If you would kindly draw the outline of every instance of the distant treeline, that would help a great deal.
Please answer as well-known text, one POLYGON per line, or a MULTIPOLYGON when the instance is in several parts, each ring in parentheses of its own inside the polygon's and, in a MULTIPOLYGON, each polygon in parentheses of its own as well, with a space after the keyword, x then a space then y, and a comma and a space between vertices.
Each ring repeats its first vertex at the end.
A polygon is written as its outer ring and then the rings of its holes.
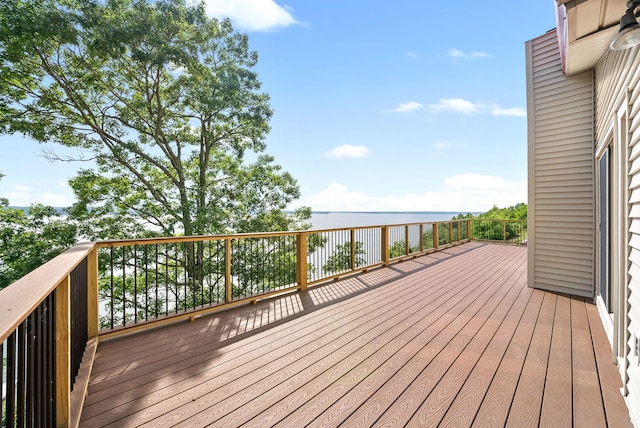
POLYGON ((489 211, 476 215, 471 213, 463 214, 459 214, 451 219, 478 218, 486 219, 509 220, 527 220, 527 211, 528 207, 526 203, 518 203, 516 205, 504 208, 499 208, 494 205, 489 211))

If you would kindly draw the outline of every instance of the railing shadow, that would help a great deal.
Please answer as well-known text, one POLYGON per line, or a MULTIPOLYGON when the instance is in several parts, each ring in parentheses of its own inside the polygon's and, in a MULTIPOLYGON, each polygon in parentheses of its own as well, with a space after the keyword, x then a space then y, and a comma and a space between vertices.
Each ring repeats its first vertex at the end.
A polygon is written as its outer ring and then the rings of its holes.
POLYGON ((487 245, 486 243, 471 242, 458 246, 450 247, 441 251, 420 256, 384 267, 379 267, 330 282, 317 285, 305 291, 294 292, 260 301, 253 305, 234 308, 205 316, 195 321, 210 324, 210 328, 206 330, 208 340, 217 340, 221 346, 238 341, 293 320, 383 286, 422 270, 436 265, 487 245))

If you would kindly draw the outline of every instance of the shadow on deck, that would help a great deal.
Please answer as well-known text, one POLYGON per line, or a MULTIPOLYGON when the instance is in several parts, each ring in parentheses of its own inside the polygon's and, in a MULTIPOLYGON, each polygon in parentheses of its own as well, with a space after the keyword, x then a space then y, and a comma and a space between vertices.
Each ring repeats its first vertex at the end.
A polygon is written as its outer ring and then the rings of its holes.
POLYGON ((621 383, 595 306, 581 298, 530 289, 526 285, 527 248, 473 242, 316 287, 196 319, 99 343, 80 426, 150 426, 229 427, 244 426, 475 426, 564 426, 617 427, 632 426, 620 390, 621 383))

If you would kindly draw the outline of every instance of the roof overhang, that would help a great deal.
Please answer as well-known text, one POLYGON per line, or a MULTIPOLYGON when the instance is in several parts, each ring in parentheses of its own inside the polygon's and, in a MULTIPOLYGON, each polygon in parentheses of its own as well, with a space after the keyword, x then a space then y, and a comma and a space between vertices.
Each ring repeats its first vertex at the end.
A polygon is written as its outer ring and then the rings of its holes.
POLYGON ((627 9, 627 0, 554 0, 556 8, 557 30, 561 53, 564 73, 569 76, 592 68, 595 64, 607 51, 611 42, 617 33, 620 19, 627 9))

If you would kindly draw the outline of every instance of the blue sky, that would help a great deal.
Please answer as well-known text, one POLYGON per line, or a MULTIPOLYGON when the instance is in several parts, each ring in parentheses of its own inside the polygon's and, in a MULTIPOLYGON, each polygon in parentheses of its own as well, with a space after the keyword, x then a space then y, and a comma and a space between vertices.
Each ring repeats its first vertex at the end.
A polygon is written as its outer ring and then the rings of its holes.
MULTIPOLYGON (((494 205, 505 206, 527 201, 527 146, 525 42, 555 27, 554 8, 552 0, 526 1, 514 9, 496 0, 462 3, 421 0, 207 0, 207 10, 211 16, 229 16, 238 31, 249 34, 250 47, 260 55, 256 70, 274 110, 266 151, 297 180, 303 196, 289 208, 306 205, 317 211, 485 211, 494 205)), ((16 136, 0 136, 0 171, 6 175, 0 182, 0 197, 7 197, 12 205, 28 205, 35 201, 58 206, 69 206, 74 197, 66 183, 82 165, 71 163, 50 163, 40 153, 48 147, 16 136)))

